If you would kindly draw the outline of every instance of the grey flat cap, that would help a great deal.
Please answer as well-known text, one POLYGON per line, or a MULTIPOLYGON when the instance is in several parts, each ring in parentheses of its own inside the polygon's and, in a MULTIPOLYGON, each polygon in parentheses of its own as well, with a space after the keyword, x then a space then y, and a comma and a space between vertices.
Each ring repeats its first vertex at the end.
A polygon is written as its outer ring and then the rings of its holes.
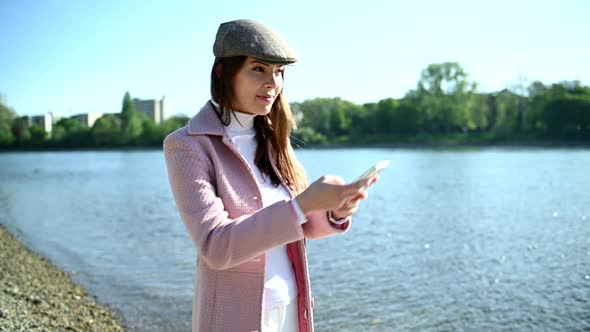
POLYGON ((298 60, 297 54, 291 49, 287 45, 274 31, 262 24, 256 21, 247 19, 242 19, 223 23, 219 27, 213 48, 214 56, 220 58, 224 57, 243 56, 247 56, 255 58, 259 60, 271 63, 287 64, 294 63, 298 60))

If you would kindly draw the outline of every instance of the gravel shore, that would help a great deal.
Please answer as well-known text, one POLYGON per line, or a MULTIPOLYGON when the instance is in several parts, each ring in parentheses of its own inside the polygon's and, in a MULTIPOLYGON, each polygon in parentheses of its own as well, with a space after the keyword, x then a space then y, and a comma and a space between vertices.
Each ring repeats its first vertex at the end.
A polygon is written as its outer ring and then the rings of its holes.
POLYGON ((0 224, 0 331, 125 331, 120 322, 119 318, 105 307, 96 303, 81 287, 74 283, 67 273, 60 270, 52 264, 48 260, 33 253, 17 241, 4 227, 0 224))

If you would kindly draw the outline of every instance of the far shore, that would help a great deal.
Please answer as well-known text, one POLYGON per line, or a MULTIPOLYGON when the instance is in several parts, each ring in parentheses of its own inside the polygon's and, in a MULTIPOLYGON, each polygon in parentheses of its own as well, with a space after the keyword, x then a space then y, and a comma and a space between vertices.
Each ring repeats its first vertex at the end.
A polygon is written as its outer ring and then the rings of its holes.
MULTIPOLYGON (((451 141, 435 142, 413 143, 388 143, 356 144, 346 143, 340 144, 336 143, 332 144, 301 144, 294 140, 292 142, 295 150, 332 149, 405 149, 439 149, 443 150, 450 149, 477 148, 574 148, 590 148, 590 142, 560 141, 545 141, 541 140, 523 141, 474 142, 455 142, 451 141)), ((19 152, 68 152, 91 151, 153 151, 162 150, 162 146, 119 146, 117 147, 43 147, 11 148, 0 148, 0 153, 19 152)))
POLYGON ((543 148, 590 148, 590 142, 563 142, 529 141, 508 141, 506 142, 448 142, 426 143, 385 143, 363 144, 305 144, 301 149, 353 149, 357 148, 368 149, 373 148, 412 149, 441 149, 482 148, 543 148))

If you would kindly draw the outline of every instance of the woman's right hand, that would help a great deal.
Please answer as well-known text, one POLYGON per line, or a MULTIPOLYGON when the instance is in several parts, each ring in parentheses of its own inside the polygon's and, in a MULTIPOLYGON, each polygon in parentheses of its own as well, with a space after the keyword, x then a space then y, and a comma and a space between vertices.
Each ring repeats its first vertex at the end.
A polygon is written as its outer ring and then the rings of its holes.
POLYGON ((330 210, 339 208, 351 200, 363 194, 367 187, 375 181, 375 176, 365 180, 352 183, 345 183, 340 177, 332 175, 324 175, 310 185, 307 189, 302 192, 295 198, 303 213, 307 214, 313 211, 320 210, 330 210))

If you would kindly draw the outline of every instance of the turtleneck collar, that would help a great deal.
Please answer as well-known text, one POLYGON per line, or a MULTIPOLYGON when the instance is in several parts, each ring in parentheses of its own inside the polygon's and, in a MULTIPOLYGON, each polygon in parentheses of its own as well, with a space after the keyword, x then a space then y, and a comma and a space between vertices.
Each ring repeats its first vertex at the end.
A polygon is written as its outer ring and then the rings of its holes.
POLYGON ((230 123, 227 128, 231 131, 236 132, 241 132, 250 131, 254 129, 254 119, 256 115, 252 114, 248 114, 234 111, 233 113, 236 117, 232 116, 230 123))
MULTIPOLYGON (((233 115, 230 117, 231 119, 227 129, 232 132, 241 132, 252 131, 254 128, 254 122, 255 114, 250 114, 233 111, 233 115)), ((210 101, 218 108, 219 104, 213 100, 210 101)))

